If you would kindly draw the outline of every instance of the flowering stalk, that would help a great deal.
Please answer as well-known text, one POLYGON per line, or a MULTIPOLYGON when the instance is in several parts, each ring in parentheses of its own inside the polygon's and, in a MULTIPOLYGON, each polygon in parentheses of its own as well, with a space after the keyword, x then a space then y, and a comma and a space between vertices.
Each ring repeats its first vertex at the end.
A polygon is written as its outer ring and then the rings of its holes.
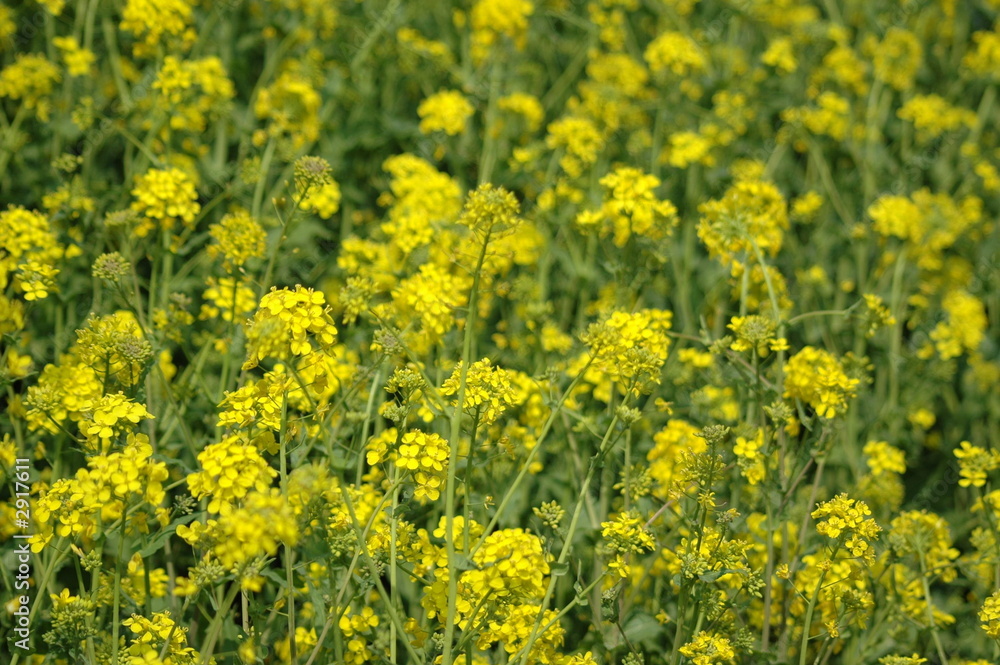
POLYGON ((935 646, 941 663, 945 664, 949 662, 938 633, 937 626, 934 616, 933 605, 928 579, 926 560, 923 552, 919 552, 919 559, 921 570, 921 580, 925 597, 926 605, 926 613, 935 646))
POLYGON ((119 535, 118 551, 115 563, 115 573, 113 594, 112 627, 112 656, 111 661, 112 665, 117 665, 118 661, 118 636, 121 622, 119 617, 121 588, 121 565, 124 554, 124 545, 126 538, 127 516, 127 504, 122 508, 121 525, 121 529, 119 535))
MULTIPOLYGON (((600 466, 599 462, 611 449, 618 438, 612 439, 611 435, 619 421, 618 412, 616 411, 607 429, 597 452, 592 459, 586 476, 582 484, 579 492, 571 521, 556 563, 556 567, 561 567, 565 564, 570 552, 587 493, 596 471, 600 466)), ((521 665, 527 665, 529 655, 532 647, 540 633, 540 628, 545 609, 550 601, 559 577, 551 574, 545 594, 539 607, 539 611, 528 639, 522 650, 521 665)), ((620 408, 625 408, 624 400, 620 408)))
POLYGON ((497 524, 505 509, 515 494, 520 484, 527 475, 536 454, 541 448, 542 443, 550 430, 552 425, 566 400, 580 381, 594 361, 593 355, 563 393, 544 424, 537 438, 536 445, 529 450, 526 458, 518 474, 512 482, 483 533, 468 555, 473 555, 485 541, 487 536, 497 524))
MULTIPOLYGON (((297 656, 296 651, 294 597, 295 591, 293 575, 292 549, 286 541, 283 545, 283 550, 286 579, 286 586, 288 597, 288 626, 290 659, 294 663, 297 656)), ((288 492, 287 480, 288 396, 287 389, 282 395, 279 450, 280 478, 282 492, 288 492)))
MULTIPOLYGON (((395 625, 400 634, 405 634, 405 628, 396 608, 391 602, 390 594, 386 592, 378 570, 368 550, 365 534, 361 531, 354 506, 345 485, 341 484, 340 491, 351 518, 351 522, 358 539, 358 549, 368 568, 371 578, 374 582, 392 623, 395 625)), ((404 639, 403 643, 411 659, 418 665, 423 665, 424 660, 415 650, 409 640, 404 639)))
POLYGON ((240 589, 240 581, 236 578, 231 584, 230 588, 221 605, 217 608, 217 612, 210 625, 207 634, 206 640, 201 649, 202 661, 202 665, 209 665, 214 648, 222 629, 223 621, 228 615, 229 608, 234 601, 236 596, 240 589))
POLYGON ((454 531, 456 476, 461 430, 461 419, 464 411, 464 407, 468 369, 472 360, 472 342, 478 305, 478 294, 482 270, 492 229, 487 229, 474 273, 464 332, 462 360, 455 408, 452 414, 449 441, 449 459, 446 484, 446 548, 449 574, 448 585, 448 610, 444 636, 443 665, 452 665, 454 632, 456 622, 457 602, 457 563, 454 531))
POLYGON ((802 636, 800 644, 799 665, 805 665, 807 658, 807 650, 811 629, 813 613, 827 572, 827 569, 822 569, 814 591, 809 600, 805 616, 802 636))

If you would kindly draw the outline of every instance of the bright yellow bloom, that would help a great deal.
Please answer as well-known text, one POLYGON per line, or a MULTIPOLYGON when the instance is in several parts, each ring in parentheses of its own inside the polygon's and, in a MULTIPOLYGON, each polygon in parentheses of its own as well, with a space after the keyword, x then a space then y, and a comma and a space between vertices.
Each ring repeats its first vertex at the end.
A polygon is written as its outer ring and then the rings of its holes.
POLYGON ((144 174, 136 177, 135 186, 131 193, 135 199, 130 208, 142 215, 142 220, 134 230, 135 235, 145 238, 158 222, 163 228, 171 229, 178 219, 188 226, 192 225, 201 209, 193 181, 188 174, 177 168, 168 169, 151 169, 144 174))
POLYGON ((982 607, 979 612, 979 619, 982 623, 981 628, 986 631, 987 635, 995 639, 1000 639, 1000 592, 999 590, 986 599, 982 607))
POLYGON ((432 95, 421 102, 417 110, 418 115, 421 119, 419 127, 420 132, 424 134, 430 134, 437 131, 442 131, 449 135, 456 135, 461 133, 465 130, 467 122, 474 112, 474 107, 460 92, 452 90, 442 90, 432 95))
POLYGON ((266 357, 287 360, 294 356, 303 356, 313 352, 312 339, 321 350, 331 347, 336 340, 337 330, 333 322, 323 293, 297 285, 294 289, 272 287, 271 291, 264 295, 254 316, 247 324, 247 359, 244 364, 244 369, 255 367, 266 357))
POLYGON ((732 662, 736 654, 729 639, 713 633, 702 631, 695 636, 692 640, 679 649, 680 653, 690 659, 693 665, 724 665, 732 662))

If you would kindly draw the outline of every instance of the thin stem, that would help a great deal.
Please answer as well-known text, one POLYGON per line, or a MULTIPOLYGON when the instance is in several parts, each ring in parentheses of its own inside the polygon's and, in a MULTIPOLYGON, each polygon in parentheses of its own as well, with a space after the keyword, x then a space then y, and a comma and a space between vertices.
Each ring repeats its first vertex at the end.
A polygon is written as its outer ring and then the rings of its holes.
MULTIPOLYGON (((598 463, 610 449, 614 442, 611 437, 618 422, 617 412, 613 417, 606 431, 597 453, 592 459, 587 474, 581 486, 569 528, 556 563, 559 567, 565 563, 572 548, 573 539, 576 531, 585 501, 585 497, 597 469, 603 467, 598 463)), ((531 649, 540 633, 539 630, 545 609, 550 601, 559 578, 552 574, 546 591, 539 608, 539 612, 528 640, 521 651, 521 665, 526 665, 531 649)), ((510 660, 513 664, 517 662, 516 656, 510 660)))
POLYGON ((827 572, 826 570, 822 570, 813 593, 809 600, 805 617, 801 642, 800 645, 800 652, 799 665, 806 665, 807 653, 808 642, 811 630, 813 613, 827 572))
POLYGON ((451 417, 449 444, 449 460, 446 485, 446 548, 449 574, 448 579, 448 600, 443 653, 443 665, 453 665, 453 645, 457 604, 457 564, 454 527, 456 508, 455 501, 456 477, 461 431, 461 421, 464 410, 467 375, 471 360, 472 341, 478 305, 478 294, 483 264, 485 260, 491 232, 487 231, 474 273, 465 325, 461 366, 459 384, 455 407, 451 417))
POLYGON ((940 661, 942 665, 947 665, 948 659, 940 639, 933 613, 933 604, 928 579, 925 557, 922 552, 919 557, 921 570, 921 580, 925 596, 926 606, 926 613, 933 639, 940 661))
POLYGON ((118 665, 118 640, 120 624, 119 616, 120 608, 121 584, 121 566, 124 553, 124 545, 126 537, 127 517, 127 505, 123 505, 122 511, 117 558, 115 564, 114 595, 113 594, 112 631, 112 657, 111 661, 112 665, 118 665))

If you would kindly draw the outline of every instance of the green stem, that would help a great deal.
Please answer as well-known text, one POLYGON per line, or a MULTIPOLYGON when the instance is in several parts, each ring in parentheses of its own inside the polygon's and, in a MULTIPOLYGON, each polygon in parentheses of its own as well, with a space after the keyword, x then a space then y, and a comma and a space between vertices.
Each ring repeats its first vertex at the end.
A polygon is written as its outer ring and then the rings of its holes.
POLYGON ((947 665, 948 659, 940 639, 933 613, 933 607, 926 566, 925 558, 922 552, 919 557, 921 570, 921 580, 925 596, 926 606, 926 613, 933 639, 940 661, 942 665, 947 665))
POLYGON ((112 654, 111 661, 112 665, 118 665, 120 617, 119 619, 121 588, 121 566, 124 553, 124 546, 126 538, 127 516, 127 505, 123 505, 122 511, 117 558, 115 564, 115 574, 113 596, 112 627, 112 654))
POLYGON ((813 614, 827 571, 823 570, 821 573, 807 607, 800 646, 799 665, 805 665, 807 658, 808 641, 810 636, 813 614))
POLYGON ((486 538, 496 526, 507 506, 512 499, 521 483, 528 474, 535 457, 566 400, 586 373, 594 360, 592 356, 564 392, 558 402, 554 407, 536 439, 536 444, 529 452, 518 474, 504 495, 493 516, 477 542, 468 555, 472 556, 482 545, 486 538))
POLYGON ((208 665, 212 661, 211 657, 223 625, 224 620, 228 617, 228 611, 240 589, 240 582, 237 578, 232 583, 230 588, 222 604, 219 608, 209 627, 206 641, 202 647, 201 653, 202 659, 202 665, 208 665))
MULTIPOLYGON (((293 552, 288 543, 283 543, 283 553, 288 601, 288 628, 290 659, 293 664, 297 659, 297 648, 295 636, 295 612, 294 599, 295 591, 293 575, 293 552)), ((287 441, 288 405, 287 392, 283 392, 282 397, 281 428, 280 435, 280 483, 283 492, 287 492, 287 441)))
MULTIPOLYGON (((603 438, 598 451, 592 459, 586 476, 581 486, 574 510, 573 516, 559 555, 556 561, 556 565, 561 567, 566 561, 572 548, 573 540, 585 502, 585 498, 598 468, 604 468, 599 462, 609 451, 614 442, 611 437, 618 422, 617 412, 612 418, 603 438)), ((545 594, 539 607, 539 611, 529 638, 522 649, 520 664, 526 665, 533 646, 540 633, 540 628, 545 609, 549 604, 559 578, 555 575, 551 575, 545 594)), ((517 656, 513 656, 510 662, 517 663, 517 656)))
POLYGON ((497 155, 496 145, 497 141, 496 110, 500 91, 501 67, 504 59, 494 56, 490 73, 490 88, 485 119, 485 134, 482 152, 479 162, 480 167, 479 184, 484 184, 490 182, 497 155))
POLYGON ((486 255, 491 232, 487 230, 473 276, 473 281, 465 324, 459 386, 455 407, 451 417, 449 444, 449 460, 446 485, 446 546, 448 565, 448 611, 446 621, 442 665, 453 665, 453 645, 457 605, 457 565, 454 526, 456 507, 455 503, 456 475, 461 432, 461 421, 464 410, 467 375, 471 360, 472 340, 474 332, 478 303, 478 294, 482 270, 486 255))

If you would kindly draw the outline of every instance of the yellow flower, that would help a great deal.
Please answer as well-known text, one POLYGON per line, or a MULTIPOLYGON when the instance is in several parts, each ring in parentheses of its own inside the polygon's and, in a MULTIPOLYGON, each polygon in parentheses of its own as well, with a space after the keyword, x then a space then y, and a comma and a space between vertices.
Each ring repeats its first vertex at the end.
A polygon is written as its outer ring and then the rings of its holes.
MULTIPOLYGON (((466 384, 462 408, 474 412, 479 418, 482 425, 489 425, 496 421, 515 402, 515 393, 511 383, 511 376, 506 370, 493 366, 487 357, 470 365, 466 375, 466 384)), ((458 395, 463 364, 460 360, 450 377, 442 384, 441 393, 445 395, 458 395)))
POLYGON ((987 479, 987 474, 1000 466, 1000 452, 987 450, 978 446, 974 446, 968 441, 962 441, 959 448, 952 451, 958 460, 960 468, 960 475, 959 486, 964 487, 983 487, 987 479))
POLYGON ((68 71, 71 76, 85 76, 89 74, 92 66, 96 59, 95 54, 89 50, 81 48, 75 37, 69 36, 67 37, 57 37, 53 38, 53 43, 61 52, 68 71))
POLYGON ((127 0, 122 12, 121 29, 132 33, 143 40, 135 44, 134 51, 137 56, 144 57, 155 55, 158 46, 163 46, 171 40, 177 40, 185 47, 194 41, 195 35, 192 25, 193 21, 192 4, 184 0, 127 0))
POLYGON ((452 90, 442 90, 422 101, 418 107, 417 112, 421 120, 419 127, 420 132, 424 134, 430 134, 436 131, 442 131, 449 135, 456 135, 461 133, 465 130, 468 119, 472 116, 474 109, 472 105, 460 92, 452 90))
POLYGON ((26 109, 33 110, 42 121, 47 121, 49 116, 49 102, 47 98, 51 93, 55 83, 61 79, 58 67, 41 55, 35 54, 18 53, 13 63, 0 70, 0 98, 8 98, 14 100, 21 100, 26 109))
POLYGON ((694 665, 721 665, 732 662, 736 655, 735 651, 729 639, 713 633, 702 631, 695 636, 692 640, 679 649, 680 653, 690 659, 694 665))
POLYGON ((795 57, 792 40, 786 37, 782 37, 774 39, 770 42, 767 49, 761 57, 763 63, 775 68, 785 75, 793 72, 798 68, 798 63, 795 57))
POLYGON ((525 45, 528 26, 528 19, 534 11, 534 5, 529 0, 478 0, 471 10, 470 20, 472 29, 472 41, 471 50, 473 58, 479 62, 489 54, 489 50, 504 36, 513 40, 516 48, 521 49, 525 45))
POLYGON ((905 455, 903 451, 890 445, 884 441, 872 441, 867 442, 863 449, 864 455, 868 458, 867 463, 872 475, 877 477, 887 473, 903 474, 906 470, 905 455))
POLYGON ((978 615, 981 622, 981 628, 986 631, 987 635, 995 639, 1000 639, 1000 592, 999 590, 986 599, 978 615))
POLYGON ((238 269, 246 264, 250 259, 263 257, 266 247, 266 234, 263 228, 256 220, 252 219, 248 211, 244 209, 240 209, 226 215, 217 223, 209 226, 209 234, 213 241, 206 251, 209 256, 214 257, 222 256, 227 270, 238 269))
POLYGON ((701 73, 706 67, 706 59, 700 47, 689 37, 685 33, 668 31, 661 34, 650 43, 644 53, 644 57, 653 72, 659 74, 669 70, 673 75, 683 78, 695 73, 701 73))
POLYGON ((314 213, 324 219, 329 219, 339 210, 341 198, 341 194, 339 186, 335 181, 331 181, 309 191, 305 198, 300 204, 300 208, 314 213))
POLYGON ((157 221, 163 228, 171 229, 178 219, 190 227, 201 209, 193 181, 187 173, 176 168, 168 169, 151 169, 144 174, 136 177, 135 186, 131 193, 135 199, 130 208, 141 214, 143 220, 135 227, 134 232, 138 237, 145 237, 154 228, 157 221))
POLYGON ((271 291, 264 295, 254 316, 247 324, 247 359, 244 364, 244 369, 254 368, 266 357, 287 360, 294 356, 303 356, 314 352, 313 341, 318 345, 319 350, 325 350, 332 346, 336 340, 337 330, 333 322, 323 293, 297 285, 294 289, 272 287, 271 291))
POLYGON ((881 529, 874 520, 868 517, 872 512, 864 501, 850 499, 845 492, 830 500, 822 503, 811 514, 811 518, 824 520, 817 524, 817 532, 839 542, 855 557, 864 557, 866 561, 874 562, 874 553, 870 543, 876 540, 881 529))
POLYGON ((194 498, 209 496, 208 510, 212 513, 226 513, 237 505, 252 491, 262 492, 267 490, 272 480, 277 474, 260 455, 257 448, 238 434, 206 447, 197 457, 201 470, 187 476, 187 483, 194 498))
POLYGON ((859 380, 847 376, 840 361, 827 351, 806 346, 788 360, 786 367, 785 397, 800 399, 810 404, 819 416, 830 419, 847 409, 847 400, 854 397, 859 380))

